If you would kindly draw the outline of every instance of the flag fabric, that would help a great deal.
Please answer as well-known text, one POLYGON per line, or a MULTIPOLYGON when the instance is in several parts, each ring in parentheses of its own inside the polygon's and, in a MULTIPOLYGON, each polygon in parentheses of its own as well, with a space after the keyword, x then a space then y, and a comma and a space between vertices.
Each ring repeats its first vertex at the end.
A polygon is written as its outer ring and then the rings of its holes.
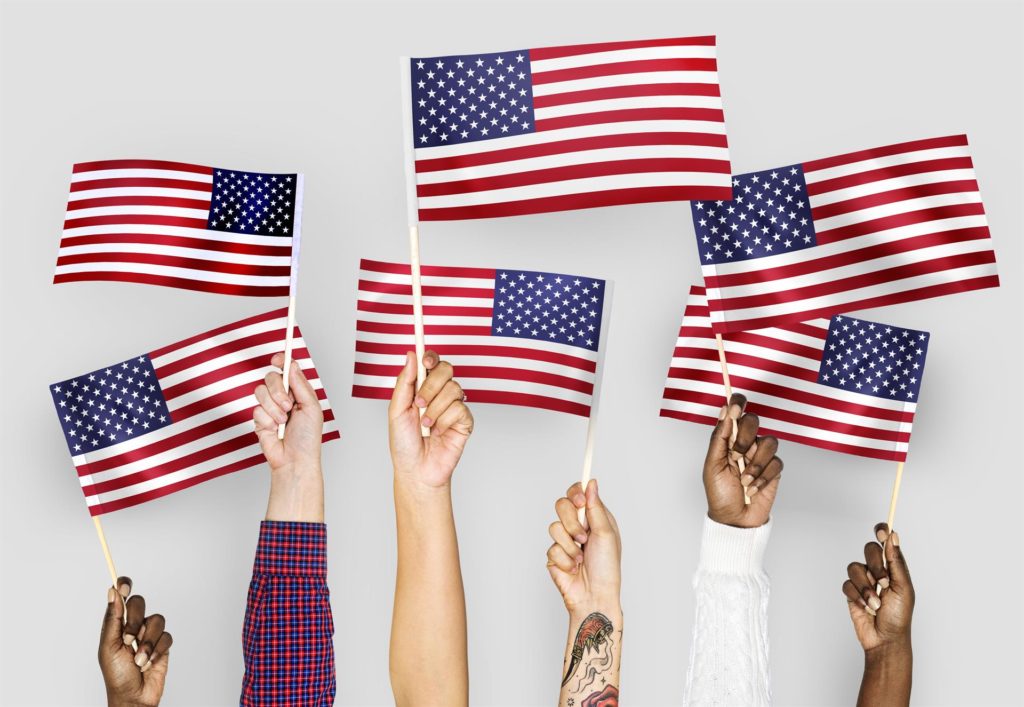
POLYGON ((288 296, 293 242, 299 243, 303 176, 296 174, 272 174, 240 171, 175 162, 136 159, 102 161, 74 164, 66 216, 53 283, 80 281, 118 281, 158 285, 223 294, 253 296, 288 296))
MULTIPOLYGON (((830 318, 732 334, 723 340, 732 388, 749 398, 747 410, 760 416, 761 433, 829 450, 897 462, 905 461, 922 380, 930 333, 872 322, 849 315, 836 315, 830 318)), ((713 425, 725 400, 722 373, 704 288, 692 286, 669 371, 660 416, 713 425)))
MULTIPOLYGON (((287 326, 287 309, 279 309, 222 327, 50 386, 52 397, 91 515, 98 515, 153 500, 213 478, 261 464, 263 460, 253 425, 254 390, 270 370, 270 357, 281 349, 287 326)), ((315 389, 324 412, 324 442, 339 437, 332 409, 298 327, 294 329, 294 357, 315 389)))
POLYGON ((423 221, 497 217, 646 202, 730 198, 730 165, 717 70, 715 36, 603 43, 411 59, 407 140, 414 172, 418 217, 423 221))
MULTIPOLYGON (((454 366, 456 377, 472 403, 497 403, 536 407, 588 417, 593 396, 600 351, 606 281, 573 275, 510 269, 422 266, 421 273, 426 345, 454 366)), ((389 399, 397 377, 405 362, 406 353, 415 349, 410 265, 362 260, 360 270, 353 397, 389 399)))
POLYGON ((714 332, 737 332, 990 287, 998 287, 995 255, 966 137, 959 135, 902 143, 733 177, 731 201, 696 201, 691 206, 714 332))

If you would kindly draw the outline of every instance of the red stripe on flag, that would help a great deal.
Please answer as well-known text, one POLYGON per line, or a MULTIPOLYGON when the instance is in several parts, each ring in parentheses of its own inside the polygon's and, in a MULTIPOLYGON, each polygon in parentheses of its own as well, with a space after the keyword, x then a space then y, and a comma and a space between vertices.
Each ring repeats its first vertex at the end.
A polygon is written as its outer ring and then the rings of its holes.
POLYGON ((214 170, 210 167, 179 162, 158 160, 123 159, 121 160, 106 160, 78 163, 73 166, 73 173, 83 173, 93 171, 129 169, 168 170, 188 172, 212 176, 214 170))
POLYGON ((89 208, 116 206, 161 206, 205 210, 210 209, 210 200, 206 200, 156 196, 116 196, 82 199, 68 202, 67 211, 72 211, 89 208))
MULTIPOLYGON (((423 312, 425 316, 444 316, 491 317, 493 312, 492 308, 451 306, 423 305, 423 312)), ((356 307, 359 311, 412 316, 413 308, 412 304, 405 304, 378 302, 359 300, 356 307)))
MULTIPOLYGON (((593 384, 582 380, 552 373, 502 366, 458 365, 456 375, 460 380, 471 379, 488 379, 520 381, 539 384, 571 390, 588 395, 593 394, 593 384)), ((356 374, 394 378, 401 372, 402 365, 373 364, 356 361, 354 369, 356 374)))
MULTIPOLYGON (((280 308, 227 325, 219 327, 153 351, 148 354, 152 360, 173 352, 193 345, 204 340, 266 321, 276 319, 286 320, 288 308, 280 308)), ((294 331, 295 336, 301 336, 298 327, 294 331)), ((286 325, 282 325, 282 333, 286 325)))
MULTIPOLYGON (((243 360, 233 361, 229 364, 198 375, 193 375, 187 379, 174 385, 163 388, 164 398, 170 402, 181 396, 235 376, 239 376, 250 373, 255 374, 254 382, 250 385, 254 387, 264 378, 260 375, 270 364, 270 356, 262 354, 243 360)), ((215 349, 209 352, 202 352, 195 357, 199 359, 195 364, 218 358, 222 353, 215 349)), ((295 359, 309 358, 309 352, 304 348, 296 348, 293 353, 295 359)), ((310 376, 315 377, 312 372, 308 372, 310 376)))
MULTIPOLYGON (((426 324, 425 329, 425 334, 439 336, 491 336, 491 327, 459 325, 436 325, 426 324)), ((363 331, 376 333, 413 335, 413 324, 400 324, 373 322, 357 320, 357 331, 363 331)))
MULTIPOLYGON (((569 139, 559 141, 438 158, 416 159, 415 168, 418 173, 452 170, 530 158, 564 154, 583 151, 622 147, 679 145, 688 146, 728 147, 725 134, 717 134, 686 132, 645 132, 569 139)), ((731 198, 731 187, 727 187, 728 195, 720 198, 726 199, 731 198)))
POLYGON ((212 182, 201 182, 189 180, 162 178, 121 177, 123 178, 104 178, 84 181, 72 182, 70 186, 70 192, 90 191, 99 189, 128 188, 148 187, 184 190, 189 190, 206 193, 212 193, 212 182))
POLYGON ((841 189, 907 176, 943 171, 973 169, 973 164, 970 157, 958 157, 919 161, 894 165, 869 170, 823 180, 807 181, 807 192, 810 196, 814 196, 841 189))
POLYGON ((267 237, 268 241, 274 239, 288 245, 260 245, 218 240, 211 231, 211 237, 193 237, 145 234, 105 234, 62 237, 59 247, 66 248, 88 245, 137 244, 196 249, 244 255, 253 255, 279 257, 291 257, 291 238, 267 237))
POLYGON ((854 212, 883 205, 940 195, 958 193, 978 193, 979 187, 975 180, 962 180, 906 186, 889 191, 856 197, 846 200, 814 207, 811 214, 815 220, 854 212))
MULTIPOLYGON (((660 107, 656 108, 637 108, 590 112, 536 120, 537 132, 590 125, 616 123, 635 121, 675 120, 685 120, 715 122, 720 123, 724 122, 724 114, 722 109, 674 107, 660 107)), ((728 162, 726 166, 728 172, 728 162)))
POLYGON ((591 53, 666 46, 715 46, 715 35, 708 36, 677 38, 667 38, 643 40, 595 43, 533 49, 529 50, 529 57, 531 61, 559 58, 591 53))
MULTIPOLYGON (((541 349, 475 344, 435 344, 434 349, 443 358, 457 356, 471 356, 509 358, 543 361, 575 368, 592 373, 596 372, 596 361, 541 349)), ((356 340, 356 352, 403 356, 411 347, 404 344, 388 344, 356 340)), ((455 375, 460 374, 463 369, 459 365, 455 375)))
POLYGON ((716 83, 658 83, 654 84, 633 84, 622 86, 615 86, 557 93, 543 96, 535 96, 533 101, 535 109, 585 102, 624 98, 658 96, 699 96, 720 97, 720 86, 716 83))
MULTIPOLYGON (((422 285, 422 296, 479 298, 488 299, 494 297, 494 289, 455 287, 451 287, 435 285, 422 285)), ((411 296, 412 292, 411 284, 394 283, 365 280, 359 280, 358 289, 362 291, 388 294, 407 295, 411 296)))
POLYGON ((583 193, 471 206, 419 209, 419 217, 421 221, 457 220, 500 217, 594 208, 599 207, 668 201, 699 200, 721 200, 730 199, 732 195, 732 186, 665 186, 621 189, 583 193))
POLYGON ((170 216, 131 214, 115 214, 110 215, 86 217, 66 220, 63 227, 65 230, 74 228, 105 225, 140 224, 202 229, 206 229, 207 223, 206 219, 200 219, 170 216))
MULTIPOLYGON (((453 277, 464 278, 494 279, 496 274, 495 269, 489 268, 454 267, 421 265, 421 276, 453 277)), ((366 259, 361 259, 360 264, 360 270, 393 274, 410 275, 411 271, 409 264, 398 264, 366 259)))
MULTIPOLYGON (((154 369, 159 381, 207 361, 231 353, 273 342, 283 342, 285 337, 285 327, 279 328, 219 343, 215 347, 205 348, 191 355, 170 362, 154 369)), ((295 339, 300 337, 297 326, 293 331, 295 339)))
POLYGON ((857 162, 900 154, 947 147, 968 146, 966 134, 935 138, 918 140, 906 142, 888 146, 858 151, 832 157, 809 161, 802 164, 805 172, 814 171, 857 162))
POLYGON ((431 184, 421 184, 417 186, 417 197, 429 197, 477 192, 530 185, 604 176, 641 173, 668 172, 708 172, 731 174, 729 161, 683 158, 651 158, 622 160, 573 165, 505 174, 497 176, 431 184))
POLYGON ((608 76, 643 73, 676 71, 717 72, 717 61, 713 58, 664 58, 662 59, 644 59, 629 61, 595 64, 532 73, 532 82, 534 86, 560 82, 608 76))
POLYGON ((95 272, 65 273, 54 275, 53 284, 86 281, 113 281, 155 285, 219 294, 243 296, 278 297, 287 296, 290 290, 289 286, 238 285, 188 279, 179 277, 161 276, 130 272, 99 271, 95 272))
MULTIPOLYGON (((984 215, 984 207, 982 202, 939 206, 879 218, 817 232, 817 241, 820 245, 906 226, 960 217, 984 215)), ((812 216, 816 219, 815 210, 812 209, 812 216)))
MULTIPOLYGON (((727 354, 728 364, 736 366, 745 366, 770 373, 789 377, 811 383, 817 383, 818 377, 816 372, 804 368, 780 361, 767 359, 757 355, 732 351, 727 354)), ((699 347, 677 346, 674 350, 673 358, 685 358, 718 362, 719 358, 716 350, 699 347)), ((720 373, 714 372, 711 377, 717 376, 717 380, 721 379, 720 373)))

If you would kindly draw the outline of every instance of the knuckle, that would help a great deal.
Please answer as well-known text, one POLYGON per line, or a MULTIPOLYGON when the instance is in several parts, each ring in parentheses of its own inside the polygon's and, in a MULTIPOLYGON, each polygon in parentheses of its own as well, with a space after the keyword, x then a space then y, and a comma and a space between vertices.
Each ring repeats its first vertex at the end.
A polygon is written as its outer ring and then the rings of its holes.
POLYGON ((441 360, 437 365, 434 370, 444 373, 449 375, 453 373, 454 369, 451 363, 447 361, 441 360))
POLYGON ((548 531, 550 535, 554 538, 558 531, 563 525, 558 521, 553 521, 549 526, 548 531))
POLYGON ((852 562, 848 564, 847 569, 848 574, 852 575, 863 567, 862 563, 856 562, 852 562))

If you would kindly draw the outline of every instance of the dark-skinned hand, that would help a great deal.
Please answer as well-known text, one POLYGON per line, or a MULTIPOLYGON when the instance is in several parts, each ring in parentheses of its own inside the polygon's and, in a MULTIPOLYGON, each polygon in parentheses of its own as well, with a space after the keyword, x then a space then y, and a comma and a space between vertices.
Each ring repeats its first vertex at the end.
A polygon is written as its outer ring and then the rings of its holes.
POLYGON ((106 688, 108 705, 112 707, 143 706, 151 707, 159 704, 164 689, 172 637, 165 629, 165 618, 159 614, 145 615, 146 607, 145 599, 138 595, 131 595, 132 581, 127 577, 119 577, 117 591, 112 587, 108 589, 107 604, 100 635, 98 659, 106 688))

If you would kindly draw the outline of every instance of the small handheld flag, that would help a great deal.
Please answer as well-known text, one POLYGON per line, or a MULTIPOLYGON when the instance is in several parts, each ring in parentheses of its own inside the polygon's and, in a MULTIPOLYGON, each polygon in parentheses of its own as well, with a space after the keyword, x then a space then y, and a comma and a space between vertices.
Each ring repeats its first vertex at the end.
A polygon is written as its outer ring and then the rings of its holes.
MULTIPOLYGON (((747 409, 759 416, 763 433, 825 449, 872 458, 905 462, 920 391, 930 335, 926 332, 882 324, 847 315, 837 315, 831 318, 733 334, 724 340, 732 387, 751 399, 747 409)), ((722 373, 704 287, 691 288, 664 392, 661 416, 714 425, 722 404, 722 373)))
POLYGON ((410 59, 405 80, 407 150, 414 174, 412 199, 419 221, 452 220, 509 216, 626 204, 695 199, 727 199, 731 196, 726 132, 718 79, 714 36, 615 42, 410 59))
MULTIPOLYGON (((604 280, 580 276, 509 269, 422 266, 426 345, 452 364, 470 402, 524 405, 589 417, 598 381, 602 326, 607 327, 605 306, 607 284, 604 280)), ((409 265, 362 260, 360 273, 354 383, 354 397, 389 399, 407 352, 413 349, 412 282, 409 265)))
POLYGON ((158 285, 223 294, 250 296, 285 296, 289 294, 293 239, 299 239, 302 194, 301 175, 259 173, 156 160, 129 159, 74 164, 66 216, 53 283, 81 281, 116 281, 158 285))
MULTIPOLYGON (((253 391, 271 369, 269 358, 280 350, 287 323, 287 309, 279 309, 231 324, 51 385, 49 390, 91 514, 95 516, 153 500, 213 478, 259 465, 263 459, 254 430, 252 412, 257 403, 253 391)), ((329 401, 298 328, 294 333, 294 356, 321 400, 325 421, 323 441, 340 437, 329 401)))
POLYGON ((733 177, 731 200, 693 202, 691 206, 712 324, 716 334, 751 330, 999 285, 996 261, 966 136, 959 135, 897 144, 733 177))

